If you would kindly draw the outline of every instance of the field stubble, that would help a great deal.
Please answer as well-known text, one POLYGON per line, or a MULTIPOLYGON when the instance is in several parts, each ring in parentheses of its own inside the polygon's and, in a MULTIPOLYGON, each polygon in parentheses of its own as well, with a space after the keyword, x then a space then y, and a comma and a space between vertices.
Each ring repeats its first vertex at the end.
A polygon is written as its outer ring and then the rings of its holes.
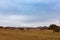
POLYGON ((12 30, 4 29, 0 29, 0 40, 60 40, 60 33, 53 33, 52 30, 12 30))

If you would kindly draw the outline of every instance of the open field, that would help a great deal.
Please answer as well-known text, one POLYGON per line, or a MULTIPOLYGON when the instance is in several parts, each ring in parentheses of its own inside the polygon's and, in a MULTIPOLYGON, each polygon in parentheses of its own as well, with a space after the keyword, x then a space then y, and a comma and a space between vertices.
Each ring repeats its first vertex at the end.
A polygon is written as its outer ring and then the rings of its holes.
POLYGON ((0 29, 0 40, 60 40, 60 33, 54 33, 50 30, 16 30, 18 29, 14 30, 2 29, 0 29))

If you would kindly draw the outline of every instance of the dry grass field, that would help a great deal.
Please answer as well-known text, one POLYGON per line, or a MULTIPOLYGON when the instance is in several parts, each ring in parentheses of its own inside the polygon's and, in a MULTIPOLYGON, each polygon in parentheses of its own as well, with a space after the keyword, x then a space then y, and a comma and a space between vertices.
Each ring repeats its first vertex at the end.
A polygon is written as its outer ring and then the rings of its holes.
POLYGON ((60 40, 60 33, 54 33, 50 30, 16 30, 18 29, 14 30, 2 29, 0 29, 0 40, 60 40))

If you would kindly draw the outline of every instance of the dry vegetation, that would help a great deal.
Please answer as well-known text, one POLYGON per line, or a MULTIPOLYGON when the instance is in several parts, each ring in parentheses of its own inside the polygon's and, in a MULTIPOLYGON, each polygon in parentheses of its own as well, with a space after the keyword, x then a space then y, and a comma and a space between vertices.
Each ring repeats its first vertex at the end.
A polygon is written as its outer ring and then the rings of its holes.
POLYGON ((14 30, 4 29, 0 29, 0 40, 60 40, 60 33, 54 33, 50 30, 20 30, 16 29, 14 30))

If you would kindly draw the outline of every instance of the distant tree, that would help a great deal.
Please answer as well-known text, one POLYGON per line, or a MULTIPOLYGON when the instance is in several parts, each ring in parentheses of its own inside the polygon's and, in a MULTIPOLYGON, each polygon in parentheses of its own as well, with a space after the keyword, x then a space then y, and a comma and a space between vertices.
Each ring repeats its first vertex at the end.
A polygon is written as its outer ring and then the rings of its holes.
POLYGON ((30 30, 30 28, 25 28, 28 30, 30 30))
POLYGON ((50 30, 52 30, 58 27, 57 25, 53 24, 52 23, 49 27, 50 30))
POLYGON ((3 28, 3 26, 0 26, 0 28, 3 28))
POLYGON ((50 30, 53 30, 53 32, 60 32, 60 30, 58 26, 54 24, 51 24, 49 27, 50 30))
POLYGON ((48 30, 48 27, 46 26, 44 26, 39 29, 41 30, 48 30))
POLYGON ((42 26, 39 26, 35 28, 37 28, 37 29, 41 30, 42 26))
POLYGON ((24 30, 24 28, 23 28, 19 28, 17 29, 24 30))

